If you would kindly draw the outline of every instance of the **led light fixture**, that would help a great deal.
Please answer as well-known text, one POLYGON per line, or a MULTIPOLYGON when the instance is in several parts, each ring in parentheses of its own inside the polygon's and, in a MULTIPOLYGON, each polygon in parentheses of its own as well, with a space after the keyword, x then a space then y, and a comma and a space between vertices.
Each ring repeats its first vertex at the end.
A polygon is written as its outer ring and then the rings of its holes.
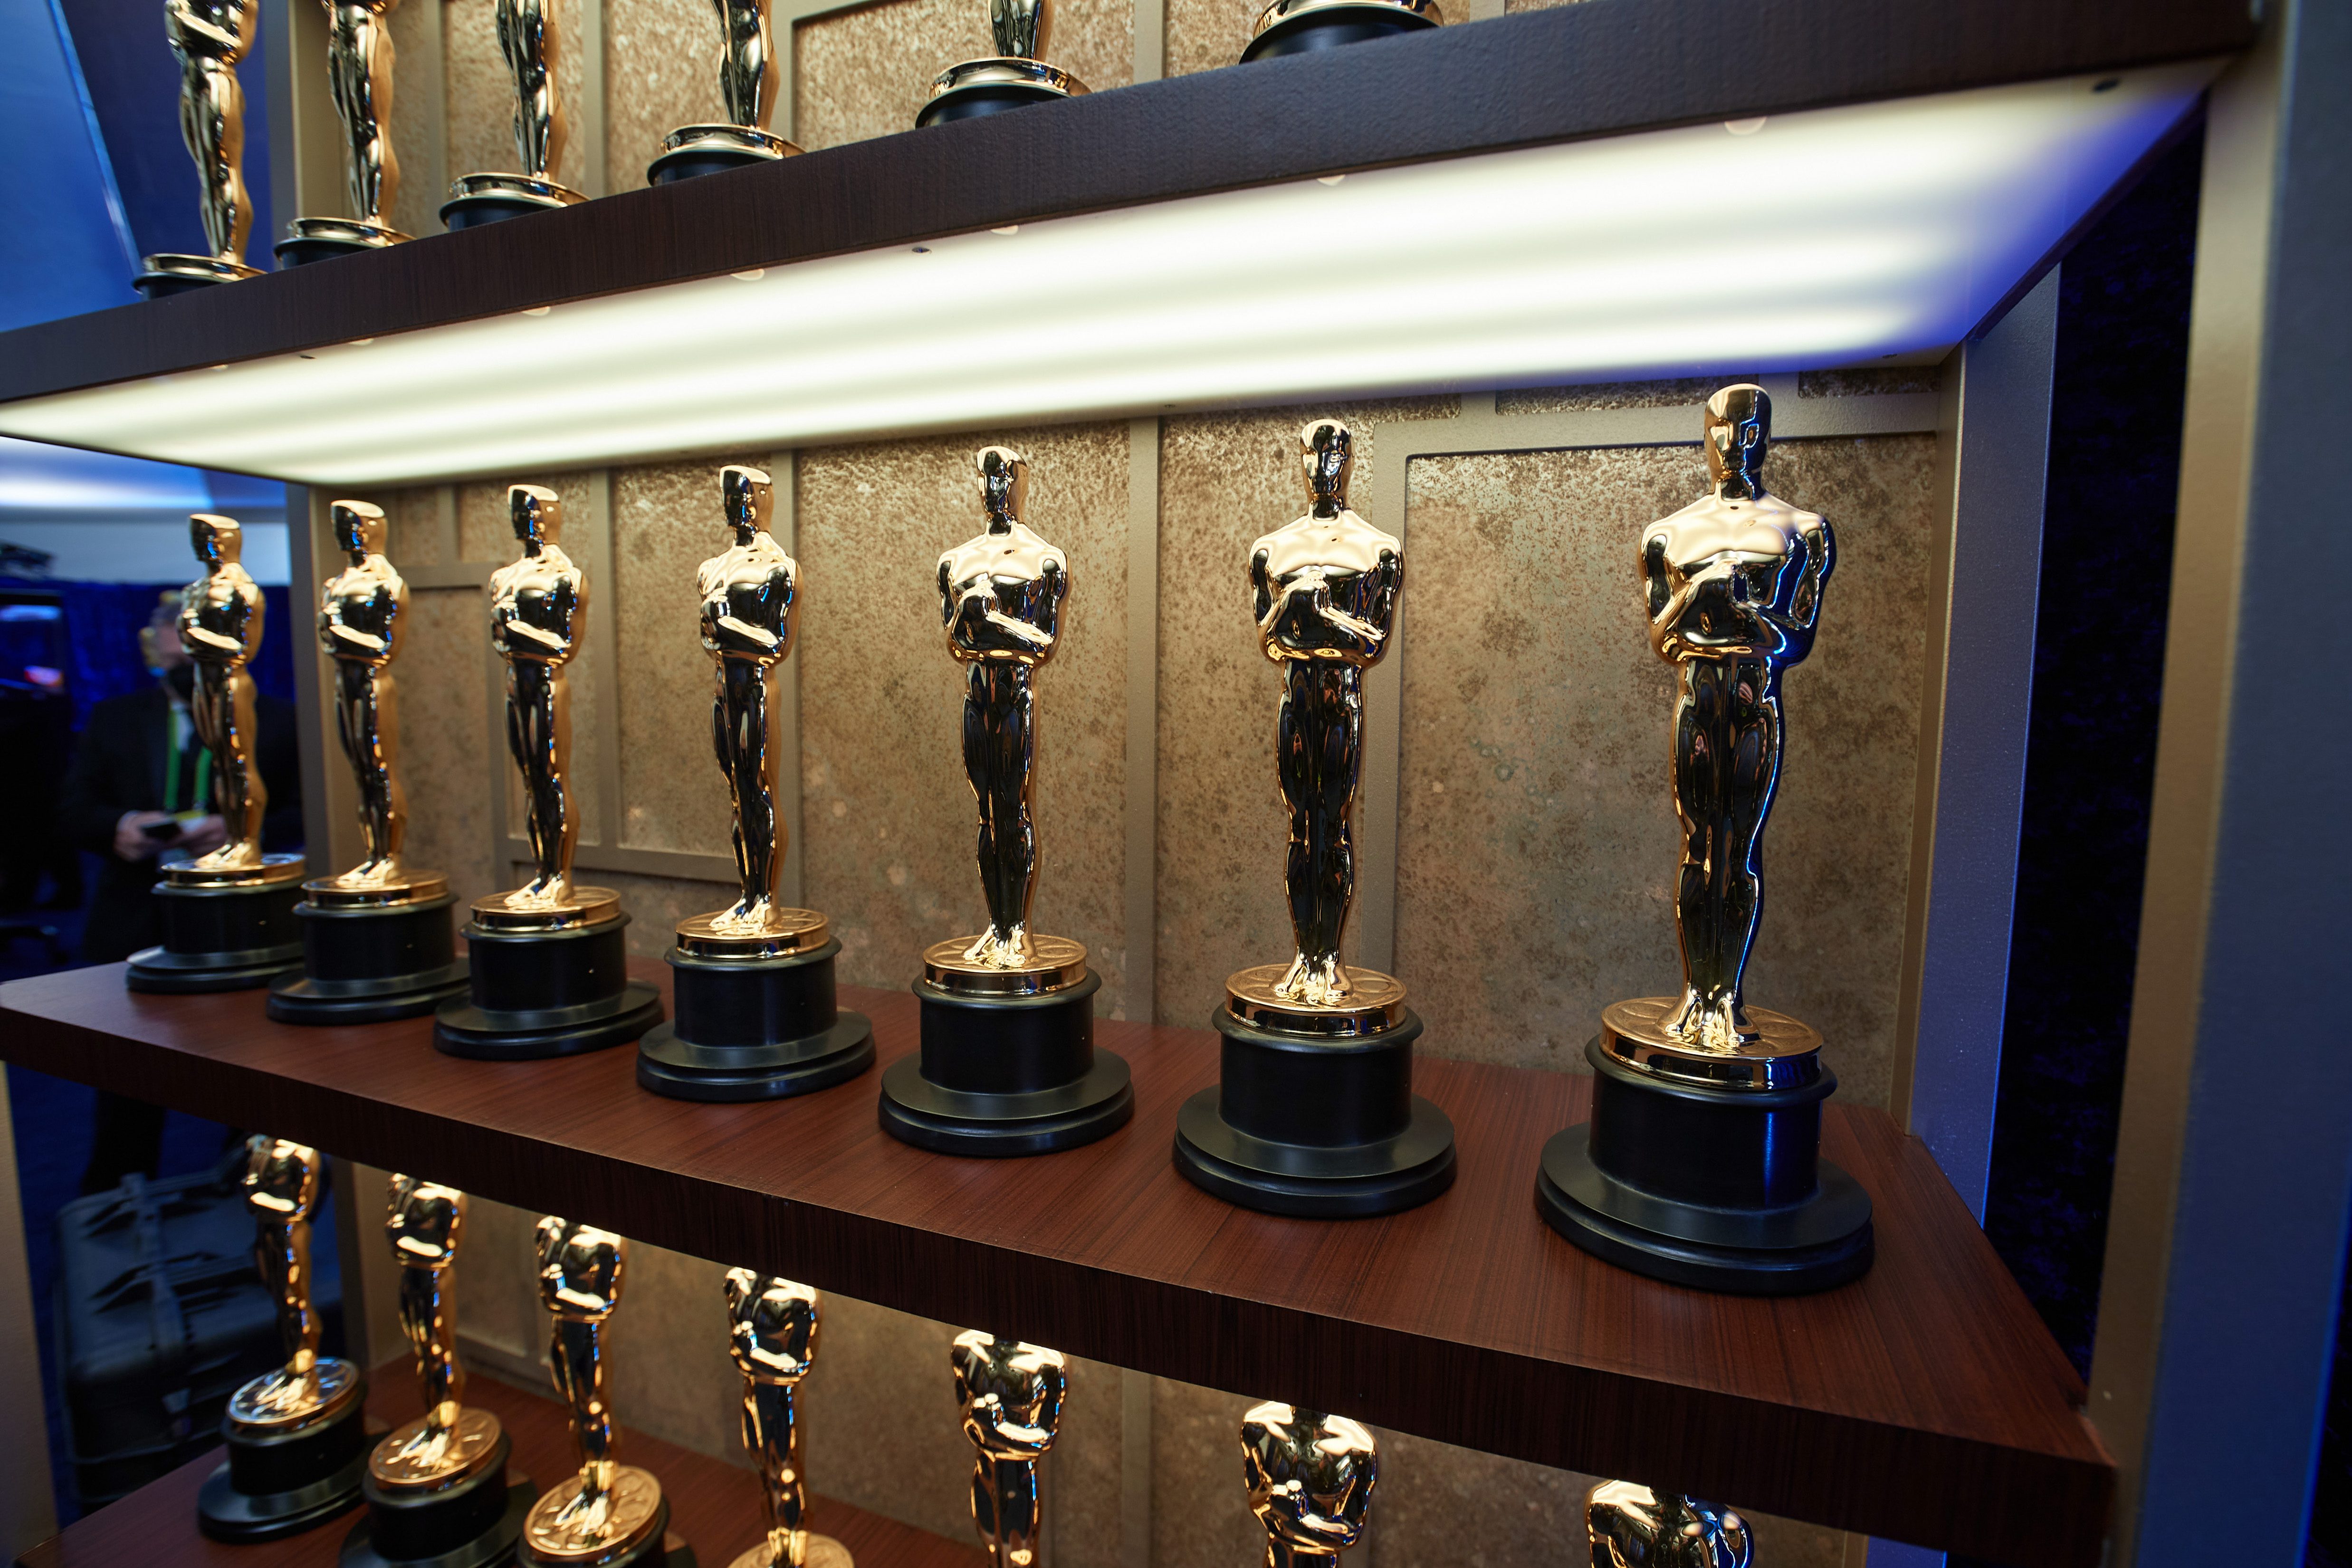
POLYGON ((1953 343, 1972 330, 2193 106, 2216 67, 2200 64, 1998 88, 1503 153, 1202 196, 649 289, 337 347, 33 399, 0 408, 0 429, 18 436, 333 486, 520 475, 699 453, 740 453, 901 434, 1334 397, 1843 365, 1953 343))

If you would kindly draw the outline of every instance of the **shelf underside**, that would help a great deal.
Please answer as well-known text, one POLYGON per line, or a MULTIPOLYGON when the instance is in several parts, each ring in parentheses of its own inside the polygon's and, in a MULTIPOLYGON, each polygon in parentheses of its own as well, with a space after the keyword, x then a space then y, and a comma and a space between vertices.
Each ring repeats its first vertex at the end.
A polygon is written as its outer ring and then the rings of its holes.
MULTIPOLYGON (((0 1054, 25 1066, 436 1179, 524 1208, 558 1212, 698 1257, 788 1274, 834 1292, 1245 1395, 1289 1400, 1441 1440, 2034 1568, 2085 1568, 2098 1560, 2115 1480, 2112 1465, 2078 1411, 2083 1386, 1923 1146, 1876 1110, 1829 1107, 1823 1151, 1861 1180, 1875 1203, 1878 1263, 1864 1280, 1818 1297, 1766 1300, 1706 1295, 1635 1278, 1580 1253, 1541 1225, 1532 1194, 1540 1143, 1586 1113, 1589 1079, 1422 1058, 1415 1087, 1452 1115, 1462 1150, 1457 1185, 1426 1207, 1381 1220, 1316 1224, 1234 1210, 1187 1184, 1169 1158, 1177 1106, 1216 1079, 1214 1034, 1102 1020, 1097 1042, 1130 1061, 1139 1107, 1133 1123, 1098 1144, 1048 1157, 1002 1162, 938 1157, 896 1142, 877 1125, 875 1074, 803 1100, 744 1107, 662 1100, 635 1087, 632 1049, 533 1065, 456 1061, 431 1049, 429 1021, 310 1030, 269 1023, 256 994, 134 996, 108 965, 0 986, 0 1054)), ((873 1016, 881 1067, 915 1049, 914 997, 845 986, 842 1004, 873 1016)), ((667 987, 666 966, 639 960, 632 972, 667 987)))

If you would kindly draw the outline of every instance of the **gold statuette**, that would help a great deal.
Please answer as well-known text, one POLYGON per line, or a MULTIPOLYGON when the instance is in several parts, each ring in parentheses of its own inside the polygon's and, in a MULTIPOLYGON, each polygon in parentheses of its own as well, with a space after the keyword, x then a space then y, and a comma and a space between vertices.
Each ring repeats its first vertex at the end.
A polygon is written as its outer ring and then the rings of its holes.
POLYGON ((1659 1493, 1635 1483, 1611 1480, 1592 1487, 1587 1497, 1587 1528, 1591 1568, 1748 1568, 1753 1560, 1751 1541, 1746 1521, 1735 1511, 1677 1494, 1659 1493))
POLYGON ((769 130, 780 79, 770 23, 770 0, 710 0, 722 33, 717 69, 719 95, 727 122, 682 126, 664 138, 661 153, 646 171, 651 184, 798 154, 800 148, 769 130))
POLYGON ((1285 881, 1297 952, 1288 965, 1245 968, 1228 981, 1228 1005, 1235 1018, 1299 1033, 1352 1035, 1391 1027, 1404 1016, 1405 988, 1393 977, 1367 970, 1351 973, 1340 960, 1341 939, 1355 889, 1351 825, 1363 754, 1363 672, 1385 655, 1405 568, 1401 543, 1347 508, 1352 437, 1339 421, 1321 418, 1302 428, 1300 438, 1310 511, 1253 544, 1248 569, 1262 652, 1283 669, 1284 688, 1276 725, 1277 777, 1290 817, 1285 881))
POLYGON ((734 543, 724 552, 702 563, 698 572, 701 644, 716 667, 711 732, 719 764, 728 782, 734 810, 733 845, 739 877, 739 899, 727 910, 688 919, 677 928, 678 948, 694 958, 772 959, 824 946, 829 939, 827 921, 816 911, 776 906, 775 890, 789 832, 777 813, 773 730, 781 684, 779 668, 793 649, 800 588, 798 566, 767 531, 773 503, 770 476, 756 468, 730 465, 720 471, 722 507, 734 543))
POLYGON ((730 1353, 745 1381, 742 1405, 742 1439, 761 1472, 766 1540, 736 1557, 730 1568, 854 1568, 850 1553, 839 1542, 804 1528, 808 1504, 795 1406, 795 1387, 813 1365, 819 1338, 820 1298, 814 1289, 784 1279, 738 1268, 725 1276, 724 1288, 729 1315, 730 1353))
POLYGON ((1087 94, 1087 85, 1067 72, 1042 61, 1049 18, 1045 0, 989 0, 990 26, 996 55, 961 62, 941 72, 933 81, 928 100, 917 115, 918 128, 997 112, 1028 104, 1087 94))
POLYGON ((1244 1415, 1241 1436, 1250 1506, 1267 1532, 1266 1568, 1334 1568, 1342 1552, 1359 1542, 1365 1526, 1377 1478, 1376 1444, 1368 1430, 1354 1421, 1270 1402, 1254 1407, 1244 1415))
POLYGON ((257 1134, 248 1141, 247 1167, 242 1184, 247 1205, 257 1223, 257 1258, 266 1286, 275 1301, 285 1364, 242 1385, 231 1398, 227 1413, 231 1431, 248 1436, 290 1436, 343 1415, 358 1399, 362 1385, 351 1362, 320 1356, 320 1321, 313 1307, 310 1242, 320 1184, 320 1157, 313 1148, 257 1134))
POLYGON ((568 123, 558 92, 556 65, 560 37, 556 16, 559 0, 493 0, 499 41, 514 91, 513 138, 520 171, 470 174, 453 182, 440 216, 451 229, 579 204, 587 198, 551 178, 567 138, 568 123))
POLYGON ((989 1552, 991 1568, 1030 1568, 1036 1560, 1042 1522, 1038 1489, 1038 1465, 1054 1442, 1066 1384, 1066 1361, 1058 1352, 974 1331, 960 1334, 951 1346, 950 1358, 965 1434, 977 1451, 971 1494, 972 1517, 989 1552))
POLYGON ((435 900, 446 889, 446 878, 439 872, 410 870, 399 854, 406 824, 405 798, 396 773, 398 723, 397 687, 393 667, 406 635, 408 586, 383 553, 387 525, 381 509, 357 500, 336 500, 330 509, 335 533, 347 564, 324 584, 318 624, 320 645, 333 664, 339 738, 354 776, 364 854, 361 863, 337 876, 305 884, 313 903, 324 907, 385 905, 435 900))
POLYGON ((164 866, 164 879, 178 887, 246 887, 290 881, 300 878, 304 863, 300 856, 264 854, 261 842, 268 794, 259 767, 257 721, 257 688, 247 667, 261 645, 265 628, 265 601, 261 589, 241 563, 242 527, 228 517, 195 513, 190 518, 192 547, 205 574, 184 589, 177 631, 195 670, 189 711, 197 739, 207 750, 215 806, 224 820, 227 841, 202 858, 164 866))
POLYGON ((1763 907, 1759 847, 1782 763, 1782 672, 1809 655, 1835 552, 1828 521, 1768 493, 1760 478, 1769 439, 1770 401, 1759 387, 1744 384, 1723 388, 1706 405, 1705 449, 1714 485, 1711 493, 1644 531, 1638 550, 1654 649, 1680 673, 1671 745, 1675 800, 1684 836, 1675 902, 1685 982, 1681 996, 1620 1002, 1603 1011, 1603 1048, 1625 1065, 1659 1075, 1771 1088, 1821 1047, 1821 1036, 1799 1021, 1743 1005, 1742 980, 1763 907))
POLYGON ((252 222, 252 204, 242 174, 244 98, 236 68, 254 44, 258 23, 258 0, 165 0, 164 34, 181 71, 179 128, 198 175, 201 215, 207 255, 155 254, 143 258, 136 285, 152 299, 194 287, 259 276, 258 269, 245 264, 242 257, 252 222))
POLYGON ((567 1405, 582 1469, 541 1496, 530 1510, 523 1531, 523 1558, 528 1563, 580 1568, 625 1561, 661 1536, 668 1513, 658 1481, 648 1472, 616 1463, 617 1438, 605 1393, 601 1340, 602 1327, 621 1299, 626 1242, 609 1232, 552 1215, 541 1218, 536 1229, 541 1298, 551 1319, 550 1363, 556 1388, 567 1405))
POLYGON ((986 931, 932 945, 924 954, 925 979, 944 990, 967 994, 1042 994, 1068 989, 1087 979, 1085 946, 1070 939, 1032 935, 1028 921, 1038 866, 1033 808, 1035 754, 1033 672, 1051 658, 1060 637, 1062 607, 1071 584, 1066 557, 1022 521, 1027 482, 1026 461, 1005 447, 982 448, 975 460, 988 524, 984 531, 940 556, 936 577, 948 649, 968 669, 962 730, 965 771, 979 808, 977 859, 988 918, 986 931))
POLYGON ((296 217, 288 226, 288 238, 276 248, 283 266, 388 246, 409 238, 383 221, 397 193, 401 174, 390 137, 394 49, 388 19, 400 0, 320 0, 329 19, 328 70, 342 136, 349 217, 296 217))
POLYGON ((569 784, 570 706, 565 668, 578 651, 587 628, 588 584, 585 574, 562 549, 562 502, 554 490, 517 484, 509 489, 512 526, 522 551, 519 560, 493 573, 489 582, 491 641, 507 667, 507 735, 509 750, 523 779, 533 875, 522 888, 474 901, 474 920, 490 930, 550 931, 603 923, 619 917, 617 895, 608 889, 574 886, 570 876, 579 829, 569 784))
POLYGON ((457 1190, 395 1173, 390 1177, 385 1232, 399 1269, 398 1301, 400 1321, 411 1349, 426 1413, 379 1442, 370 1457, 370 1470, 378 1485, 396 1490, 424 1490, 443 1488, 489 1465, 496 1458, 502 1427, 494 1414, 462 1406, 465 1375, 457 1356, 445 1285, 445 1273, 455 1260, 462 1237, 467 1198, 457 1190))

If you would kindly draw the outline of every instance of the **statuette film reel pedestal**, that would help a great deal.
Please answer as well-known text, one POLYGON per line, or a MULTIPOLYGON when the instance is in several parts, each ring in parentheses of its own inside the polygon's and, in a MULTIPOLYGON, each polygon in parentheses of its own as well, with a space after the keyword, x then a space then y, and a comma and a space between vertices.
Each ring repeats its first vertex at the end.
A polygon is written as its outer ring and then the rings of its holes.
POLYGON ((307 899, 292 910, 302 942, 302 972, 281 973, 271 981, 267 1011, 274 1020, 302 1024, 368 1023, 423 1016, 467 986, 468 963, 456 956, 450 910, 456 900, 441 873, 425 871, 407 874, 395 882, 352 888, 339 879, 319 879, 301 884, 307 899))
POLYGON ((834 962, 841 947, 822 913, 798 909, 775 909, 772 933, 747 935, 721 931, 719 916, 702 916, 681 923, 667 960, 673 971, 676 1018, 649 1029, 640 1045, 636 1080, 647 1089, 675 1098, 725 1101, 782 1098, 831 1087, 863 1073, 875 1059, 871 1024, 864 1015, 837 1008, 834 962))
POLYGON ((296 915, 305 866, 300 856, 268 855, 252 866, 221 868, 193 861, 166 867, 156 887, 163 942, 132 955, 125 976, 131 991, 173 994, 257 988, 301 963, 304 945, 296 915))
POLYGON ((1239 58, 1242 63, 1422 32, 1443 25, 1444 14, 1435 0, 1274 0, 1257 17, 1251 40, 1239 58))
POLYGON ((557 905, 516 908, 509 894, 477 900, 466 931, 471 971, 470 994, 447 998, 436 1010, 435 1045, 449 1055, 491 1060, 539 1059, 609 1048, 636 1039, 663 1015, 656 988, 627 978, 625 932, 629 921, 612 889, 573 885, 557 905))

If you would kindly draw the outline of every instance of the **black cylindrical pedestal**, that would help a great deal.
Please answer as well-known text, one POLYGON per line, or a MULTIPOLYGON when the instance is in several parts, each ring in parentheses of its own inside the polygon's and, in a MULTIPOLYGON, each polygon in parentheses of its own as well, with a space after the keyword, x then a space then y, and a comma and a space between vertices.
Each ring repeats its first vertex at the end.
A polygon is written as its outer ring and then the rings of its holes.
POLYGON ((883 1075, 879 1113, 883 1129, 912 1144, 940 1152, 987 1156, 1027 1155, 1076 1147, 1107 1136, 1132 1118, 1133 1096, 1129 1068, 1123 1058, 1094 1048, 1092 1001, 1101 977, 1090 973, 1076 984, 1040 995, 978 995, 955 993, 925 980, 912 984, 922 1008, 920 1054, 896 1061, 883 1075))
POLYGON ((537 1492, 527 1477, 509 1475, 506 1466, 512 1442, 502 1431, 491 1461, 449 1486, 432 1490, 385 1488, 370 1473, 362 1483, 368 1511, 347 1535, 341 1551, 340 1568, 483 1568, 509 1560, 537 1492))
POLYGON ((1667 1082, 1616 1060, 1595 1039, 1585 1053, 1596 1074, 1592 1120, 1556 1134, 1545 1146, 1537 1187, 1538 1206, 1548 1223, 1576 1244, 1631 1271, 1696 1288, 1729 1293, 1779 1295, 1823 1289, 1865 1273, 1874 1257, 1870 1199, 1851 1176, 1818 1154, 1822 1103, 1837 1082, 1826 1068, 1799 1088, 1753 1089, 1667 1082))
POLYGON ((368 1023, 421 1016, 467 987, 468 963, 456 958, 449 910, 456 897, 447 895, 404 904, 334 907, 304 900, 294 910, 301 933, 305 963, 301 973, 282 973, 271 981, 267 1013, 277 1021, 310 1025, 368 1023))
POLYGON ((918 113, 917 128, 991 115, 1034 104, 1066 99, 1069 94, 1037 85, 1017 81, 965 87, 926 104, 918 113))
POLYGON ((693 957, 675 946, 666 957, 674 973, 675 1021, 655 1026, 640 1043, 636 1080, 648 1090, 677 1098, 717 1102, 782 1098, 835 1086, 864 1072, 875 1059, 870 1022, 861 1014, 836 1009, 834 963, 842 944, 830 939, 806 952, 758 960, 719 960, 693 957))
POLYGON ((465 929, 470 959, 470 996, 451 996, 436 1009, 435 1045, 447 1055, 494 1060, 541 1059, 607 1048, 635 1039, 662 1018, 663 1011, 656 987, 626 978, 625 931, 628 915, 590 925, 552 931, 493 930, 473 921, 465 929))
POLYGON ((198 1526, 205 1535, 223 1542, 249 1542, 277 1539, 315 1527, 359 1503, 369 1444, 363 1418, 364 1383, 340 1415, 320 1425, 285 1435, 256 1436, 227 1418, 222 1423, 228 1458, 203 1484, 198 1498, 198 1526))
POLYGON ((126 974, 127 987, 135 992, 174 994, 213 992, 253 988, 301 963, 303 941, 293 911, 303 892, 299 880, 187 887, 166 879, 155 887, 164 942, 132 955, 126 974))
POLYGON ((1453 1184, 1456 1162, 1452 1122, 1439 1108, 1412 1093, 1412 1043, 1423 1026, 1408 1009, 1393 1026, 1353 1037, 1310 1037, 1255 1027, 1221 1005, 1212 1019, 1223 1037, 1220 1085, 1194 1095, 1180 1109, 1174 1163, 1194 1184, 1236 1205, 1301 1217, 1360 1217, 1396 1212, 1433 1199, 1453 1184))
POLYGON ((1307 11, 1279 23, 1254 37, 1239 57, 1242 63, 1371 41, 1430 29, 1437 25, 1430 16, 1395 6, 1374 4, 1359 6, 1334 6, 1307 11))

